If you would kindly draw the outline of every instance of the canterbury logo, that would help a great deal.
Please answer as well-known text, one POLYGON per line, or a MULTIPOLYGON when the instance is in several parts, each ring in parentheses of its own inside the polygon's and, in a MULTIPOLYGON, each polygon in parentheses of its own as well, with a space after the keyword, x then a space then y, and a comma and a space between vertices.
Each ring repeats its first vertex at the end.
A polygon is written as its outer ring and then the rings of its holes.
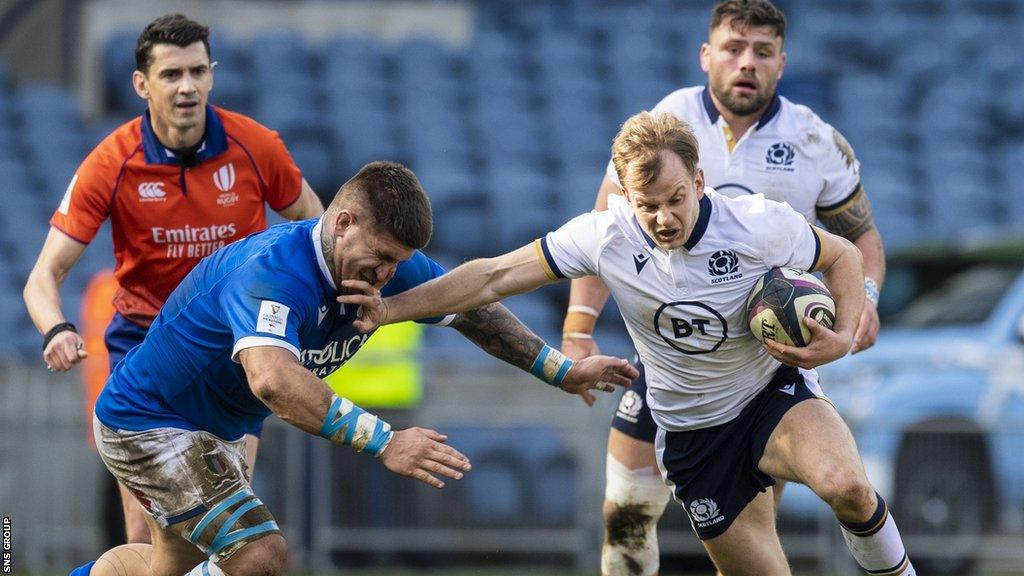
POLYGON ((140 198, 144 200, 157 200, 164 199, 167 193, 163 190, 164 182, 145 182, 138 185, 138 191, 140 198))
POLYGON ((225 192, 229 191, 233 186, 235 182, 235 170, 232 163, 228 163, 228 164, 221 166, 213 175, 214 184, 220 191, 225 192))

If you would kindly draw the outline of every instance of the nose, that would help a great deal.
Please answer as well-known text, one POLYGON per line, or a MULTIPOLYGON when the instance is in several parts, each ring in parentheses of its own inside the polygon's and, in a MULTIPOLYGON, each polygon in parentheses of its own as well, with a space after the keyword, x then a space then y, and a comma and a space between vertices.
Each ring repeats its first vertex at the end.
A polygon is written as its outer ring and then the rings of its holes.
POLYGON ((739 58, 739 65, 742 70, 753 70, 755 61, 754 52, 752 48, 747 48, 742 51, 739 58))
POLYGON ((384 284, 392 278, 397 269, 397 264, 382 264, 375 268, 374 272, 377 282, 377 283, 384 284))
POLYGON ((178 92, 182 94, 189 95, 196 91, 196 86, 193 80, 189 74, 183 74, 178 86, 178 92))
POLYGON ((668 227, 674 221, 674 217, 670 211, 666 209, 662 209, 657 211, 656 218, 656 223, 661 227, 668 227))

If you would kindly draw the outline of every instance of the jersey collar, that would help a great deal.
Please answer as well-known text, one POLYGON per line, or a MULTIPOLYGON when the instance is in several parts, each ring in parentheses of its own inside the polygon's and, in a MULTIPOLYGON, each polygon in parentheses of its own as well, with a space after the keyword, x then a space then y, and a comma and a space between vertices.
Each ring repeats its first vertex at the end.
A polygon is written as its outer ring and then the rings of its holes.
MULTIPOLYGON (((700 241, 706 231, 710 219, 712 207, 712 203, 706 192, 699 201, 699 210, 698 217, 696 221, 689 237, 683 246, 688 251, 692 250, 695 245, 700 241)), ((651 249, 657 248, 657 244, 647 233, 639 223, 634 216, 633 220, 637 228, 640 232, 644 240, 651 249)))
MULTIPOLYGON (((777 92, 773 96, 767 108, 756 125, 755 130, 760 129, 774 118, 778 113, 781 108, 781 100, 777 92)), ((714 104, 709 87, 706 84, 701 93, 701 100, 706 113, 711 123, 714 124, 718 121, 720 114, 714 104)))
POLYGON ((329 285, 331 289, 337 292, 337 287, 328 267, 322 250, 321 233, 324 222, 324 216, 321 216, 318 220, 316 225, 312 229, 311 236, 311 240, 314 247, 318 265, 323 277, 329 285))
MULTIPOLYGON (((228 145, 226 133, 221 120, 212 106, 206 105, 205 131, 196 153, 196 161, 201 162, 218 155, 227 150, 228 145)), ((175 165, 179 164, 179 159, 175 152, 161 144, 153 131, 148 110, 142 116, 142 140, 145 159, 148 164, 168 164, 175 165)))
POLYGON ((698 216, 690 235, 683 247, 688 251, 692 250, 701 239, 706 231, 710 220, 712 206, 712 202, 706 192, 699 200, 699 211, 698 216))

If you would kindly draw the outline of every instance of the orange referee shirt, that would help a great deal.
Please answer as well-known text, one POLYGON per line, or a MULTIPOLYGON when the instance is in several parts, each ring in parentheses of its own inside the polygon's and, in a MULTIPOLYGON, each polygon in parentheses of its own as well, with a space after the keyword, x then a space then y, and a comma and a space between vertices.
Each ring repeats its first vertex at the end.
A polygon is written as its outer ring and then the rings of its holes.
POLYGON ((204 138, 191 154, 183 158, 157 141, 147 113, 117 128, 86 157, 70 183, 61 203, 49 224, 76 241, 89 244, 106 218, 111 219, 118 286, 113 305, 123 317, 147 328, 171 292, 200 259, 223 246, 266 228, 265 203, 279 212, 300 198, 302 175, 277 133, 242 115, 208 105, 204 138))

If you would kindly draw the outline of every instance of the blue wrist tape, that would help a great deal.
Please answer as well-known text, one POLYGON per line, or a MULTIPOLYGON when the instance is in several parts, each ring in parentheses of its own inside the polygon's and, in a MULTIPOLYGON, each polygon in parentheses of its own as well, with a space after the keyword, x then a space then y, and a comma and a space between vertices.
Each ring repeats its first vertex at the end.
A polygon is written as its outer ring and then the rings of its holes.
POLYGON ((537 377, 554 386, 559 387, 570 369, 575 362, 566 357, 560 352, 547 345, 544 345, 534 362, 531 368, 530 372, 537 377))
POLYGON ((393 435, 390 425, 374 415, 363 410, 347 399, 335 395, 325 417, 319 435, 338 444, 349 445, 359 451, 363 451, 378 457, 385 448, 393 435))

